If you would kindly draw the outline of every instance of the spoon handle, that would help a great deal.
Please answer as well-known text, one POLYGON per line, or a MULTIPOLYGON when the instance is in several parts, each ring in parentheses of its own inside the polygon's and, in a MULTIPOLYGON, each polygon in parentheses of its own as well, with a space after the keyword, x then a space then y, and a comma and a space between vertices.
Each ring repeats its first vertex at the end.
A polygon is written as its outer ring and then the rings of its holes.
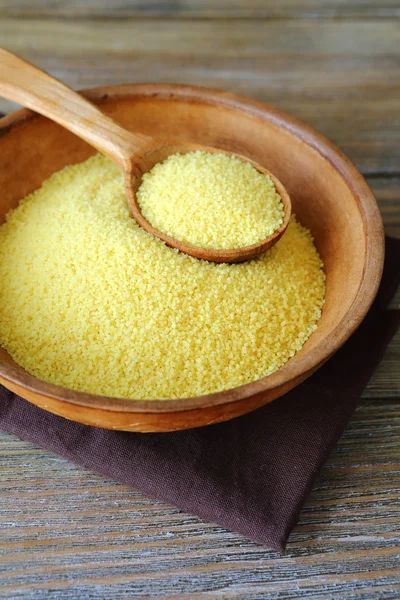
POLYGON ((0 95, 35 111, 53 120, 83 139, 102 153, 108 156, 122 168, 126 170, 130 169, 132 155, 151 145, 152 139, 140 134, 133 134, 125 130, 99 110, 90 102, 61 82, 34 66, 4 49, 0 48, 0 95))

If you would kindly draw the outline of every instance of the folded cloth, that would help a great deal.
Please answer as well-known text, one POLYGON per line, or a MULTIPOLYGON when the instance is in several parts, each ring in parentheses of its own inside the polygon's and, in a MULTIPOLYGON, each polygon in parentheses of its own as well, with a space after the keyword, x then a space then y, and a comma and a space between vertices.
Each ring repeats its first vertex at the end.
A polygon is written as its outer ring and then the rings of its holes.
POLYGON ((0 428, 52 451, 79 465, 121 482, 246 536, 276 550, 282 551, 305 499, 318 473, 348 422, 372 373, 380 361, 387 345, 399 323, 400 312, 384 310, 400 278, 400 240, 387 239, 384 275, 378 295, 364 322, 348 342, 319 370, 305 382, 273 403, 242 417, 223 423, 186 431, 146 434, 111 431, 79 424, 48 413, 22 399, 4 388, 0 388, 0 428))

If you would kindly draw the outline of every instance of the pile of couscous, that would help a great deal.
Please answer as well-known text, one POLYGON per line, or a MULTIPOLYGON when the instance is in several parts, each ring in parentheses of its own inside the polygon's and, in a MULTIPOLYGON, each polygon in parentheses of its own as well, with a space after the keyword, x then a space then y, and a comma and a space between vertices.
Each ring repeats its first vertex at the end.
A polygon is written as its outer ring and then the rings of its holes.
POLYGON ((250 163, 246 163, 235 157, 220 153, 213 154, 202 151, 197 151, 184 154, 174 154, 161 163, 156 164, 150 172, 145 174, 141 185, 137 193, 137 199, 143 215, 156 229, 178 240, 191 243, 205 248, 224 249, 243 247, 257 243, 272 235, 283 224, 284 208, 281 199, 270 176, 260 173, 250 163), (164 182, 173 182, 172 186, 164 182))
POLYGON ((293 217, 284 236, 270 251, 258 258, 241 264, 216 264, 195 259, 170 248, 140 228, 129 214, 125 197, 123 176, 110 160, 98 154, 83 163, 67 167, 44 182, 41 188, 23 200, 0 229, 0 343, 22 367, 39 378, 77 390, 118 397, 144 399, 175 398, 199 395, 226 389, 255 380, 276 370, 298 351, 315 328, 324 302, 325 280, 322 264, 310 235, 293 217))

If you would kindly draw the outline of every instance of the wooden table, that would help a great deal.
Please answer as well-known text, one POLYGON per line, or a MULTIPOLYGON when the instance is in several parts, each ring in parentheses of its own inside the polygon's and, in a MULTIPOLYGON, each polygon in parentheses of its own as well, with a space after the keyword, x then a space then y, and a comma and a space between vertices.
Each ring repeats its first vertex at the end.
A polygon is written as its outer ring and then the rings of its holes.
MULTIPOLYGON (((6 434, 0 434, 0 597, 39 599, 50 597, 74 599, 139 597, 222 598, 400 598, 399 542, 400 342, 399 334, 390 346, 382 364, 366 390, 364 405, 358 410, 315 485, 282 557, 245 539, 118 484, 78 468, 60 458, 6 434)), ((0 0, 0 43, 43 67, 77 89, 109 83, 156 81, 196 83, 235 91, 275 104, 307 122, 336 142, 365 174, 381 206, 387 233, 400 236, 400 2, 396 0, 280 0, 182 0, 173 2, 134 0, 68 2, 64 0, 0 0)), ((0 111, 9 111, 12 105, 0 99, 0 111)), ((393 305, 400 306, 400 295, 393 305)))

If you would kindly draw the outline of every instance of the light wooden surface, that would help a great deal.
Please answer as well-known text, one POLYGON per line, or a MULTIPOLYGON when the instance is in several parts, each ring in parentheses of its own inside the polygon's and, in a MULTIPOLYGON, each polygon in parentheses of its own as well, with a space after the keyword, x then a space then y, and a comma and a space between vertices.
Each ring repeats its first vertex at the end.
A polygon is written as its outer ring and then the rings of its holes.
MULTIPOLYGON (((0 435, 0 596, 7 598, 120 598, 124 597, 237 598, 342 598, 394 599, 400 596, 399 544, 400 524, 398 500, 400 483, 400 337, 398 333, 365 393, 365 402, 356 414, 316 483, 283 556, 128 489, 77 468, 63 460, 8 435, 0 435)), ((76 88, 126 81, 173 81, 203 84, 240 92, 279 105, 335 140, 365 174, 381 205, 387 233, 400 237, 400 129, 398 104, 400 91, 400 5, 398 1, 367 0, 361 1, 273 0, 236 0, 164 2, 118 2, 0 1, 0 42, 58 76, 76 88)), ((0 102, 0 111, 11 106, 0 102)), ((400 306, 400 293, 393 305, 400 306)))
POLYGON ((285 553, 281 556, 245 539, 122 486, 80 469, 53 455, 7 435, 0 435, 1 482, 0 509, 0 597, 42 599, 47 597, 80 600, 87 598, 204 598, 338 598, 396 599, 400 593, 399 547, 399 472, 400 418, 397 400, 369 401, 358 410, 314 487, 285 553))

